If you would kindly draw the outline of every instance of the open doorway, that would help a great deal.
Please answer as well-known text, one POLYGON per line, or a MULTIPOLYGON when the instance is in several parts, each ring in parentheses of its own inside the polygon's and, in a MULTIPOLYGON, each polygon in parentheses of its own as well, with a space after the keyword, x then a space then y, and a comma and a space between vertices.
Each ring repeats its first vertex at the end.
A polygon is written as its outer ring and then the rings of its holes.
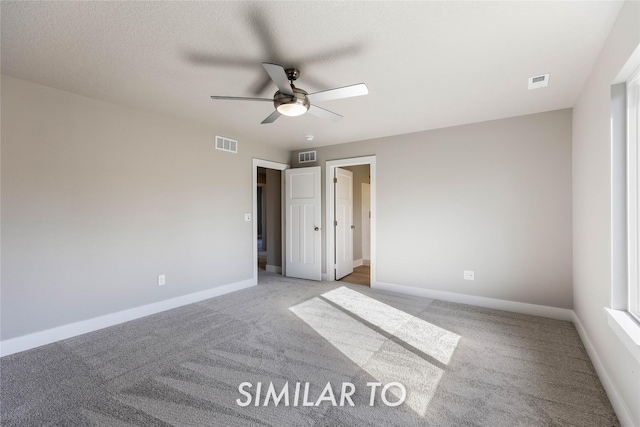
POLYGON ((262 167, 258 167, 256 190, 257 196, 256 200, 257 214, 256 222, 257 228, 257 261, 258 269, 274 273, 282 274, 282 231, 281 224, 282 213, 281 208, 282 204, 281 191, 281 171, 262 167))
POLYGON ((348 177, 347 183, 348 203, 351 207, 347 209, 340 209, 344 200, 340 200, 342 191, 337 187, 338 183, 334 183, 335 193, 334 210, 338 224, 342 221, 348 224, 349 228, 343 236, 338 236, 339 230, 343 230, 343 227, 336 226, 335 240, 336 250, 336 279, 348 283, 369 286, 370 280, 370 164, 362 164, 364 165, 346 166, 334 169, 334 175, 348 177), (339 258, 343 255, 340 248, 350 248, 351 253, 347 257, 350 267, 347 271, 341 273, 339 258), (342 218, 338 211, 349 212, 349 218, 342 218), (347 238, 351 241, 344 244, 347 238))
POLYGON ((283 170, 287 169, 289 165, 257 159, 253 159, 253 230, 252 237, 254 272, 254 279, 257 284, 258 270, 280 274, 284 273, 283 255, 284 247, 282 235, 282 198, 283 170))
POLYGON ((258 254, 257 261, 259 270, 266 270, 267 260, 267 228, 266 224, 267 212, 267 202, 266 197, 267 193, 272 193, 267 191, 267 169, 259 166, 256 185, 257 198, 255 202, 257 207, 257 215, 256 219, 257 225, 257 248, 258 254))
POLYGON ((327 161, 326 168, 326 212, 327 224, 334 224, 326 233, 326 280, 332 281, 341 279, 345 282, 372 286, 376 285, 375 264, 375 218, 376 160, 375 156, 327 161), (347 210, 342 205, 339 184, 339 171, 345 171, 352 176, 350 186, 352 193, 353 206, 351 215, 346 221, 342 213, 347 210), (353 271, 343 277, 344 271, 337 275, 337 271, 342 269, 342 264, 345 259, 350 260, 353 265, 353 271), (343 236, 348 235, 341 226, 341 222, 351 229, 352 244, 345 244, 343 236), (350 258, 344 258, 344 248, 350 247, 350 258))

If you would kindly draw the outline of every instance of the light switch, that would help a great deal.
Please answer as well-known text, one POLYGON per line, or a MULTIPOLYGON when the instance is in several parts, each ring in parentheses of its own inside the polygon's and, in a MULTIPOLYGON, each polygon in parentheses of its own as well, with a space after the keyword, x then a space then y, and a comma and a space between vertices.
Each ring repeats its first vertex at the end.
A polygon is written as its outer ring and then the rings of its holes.
POLYGON ((251 221, 251 214, 249 213, 245 213, 244 216, 244 220, 247 222, 251 221))

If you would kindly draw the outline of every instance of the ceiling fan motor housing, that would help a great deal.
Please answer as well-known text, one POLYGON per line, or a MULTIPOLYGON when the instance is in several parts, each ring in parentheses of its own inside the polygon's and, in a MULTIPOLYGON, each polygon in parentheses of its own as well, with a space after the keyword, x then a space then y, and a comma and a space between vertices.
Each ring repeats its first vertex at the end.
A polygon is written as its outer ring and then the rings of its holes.
POLYGON ((293 84, 292 87, 294 94, 290 95, 284 94, 279 91, 276 92, 274 96, 274 107, 282 114, 290 116, 296 116, 304 114, 310 107, 310 102, 307 97, 307 92, 301 89, 293 87, 293 84))
POLYGON ((285 69, 285 73, 287 76, 288 80, 293 81, 297 80, 297 79, 300 75, 300 71, 296 68, 287 68, 289 69, 285 69))

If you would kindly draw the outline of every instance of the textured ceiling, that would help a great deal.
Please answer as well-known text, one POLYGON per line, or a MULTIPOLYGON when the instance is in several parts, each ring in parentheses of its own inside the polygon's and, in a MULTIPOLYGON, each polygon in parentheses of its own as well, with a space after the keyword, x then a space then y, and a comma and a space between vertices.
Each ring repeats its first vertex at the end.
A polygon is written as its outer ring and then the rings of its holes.
POLYGON ((256 141, 292 149, 340 143, 572 107, 623 4, 617 1, 447 2, 145 2, 1 2, 1 73, 86 96, 207 125, 213 132, 235 139, 256 141), (264 61, 299 67, 302 75, 295 84, 310 92, 364 82, 370 87, 368 96, 317 103, 345 117, 335 124, 308 114, 297 118, 282 117, 268 126, 259 123, 274 110, 270 102, 212 101, 208 95, 254 96, 271 97, 276 89, 272 83, 264 86, 266 74, 260 64, 264 61), (527 77, 547 73, 551 74, 548 88, 527 91, 527 77), (312 143, 304 139, 309 133, 316 137, 312 143))

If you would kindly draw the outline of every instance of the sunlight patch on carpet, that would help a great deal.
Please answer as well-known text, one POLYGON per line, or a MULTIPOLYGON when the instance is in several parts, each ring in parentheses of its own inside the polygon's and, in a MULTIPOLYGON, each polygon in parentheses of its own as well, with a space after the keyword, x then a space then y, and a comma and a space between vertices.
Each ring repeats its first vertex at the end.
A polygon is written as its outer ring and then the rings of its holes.
POLYGON ((324 298, 340 306, 366 321, 393 335, 406 343, 443 363, 448 364, 460 338, 460 336, 379 301, 345 287, 340 288, 321 294, 324 298))
POLYGON ((444 372, 442 368, 427 359, 435 360, 443 365, 447 365, 461 337, 374 299, 343 287, 326 293, 321 296, 363 320, 392 335, 408 345, 404 346, 374 330, 321 298, 316 297, 290 308, 290 310, 336 348, 370 375, 382 383, 400 382, 406 387, 407 393, 405 404, 421 416, 425 415, 430 401, 444 372))

